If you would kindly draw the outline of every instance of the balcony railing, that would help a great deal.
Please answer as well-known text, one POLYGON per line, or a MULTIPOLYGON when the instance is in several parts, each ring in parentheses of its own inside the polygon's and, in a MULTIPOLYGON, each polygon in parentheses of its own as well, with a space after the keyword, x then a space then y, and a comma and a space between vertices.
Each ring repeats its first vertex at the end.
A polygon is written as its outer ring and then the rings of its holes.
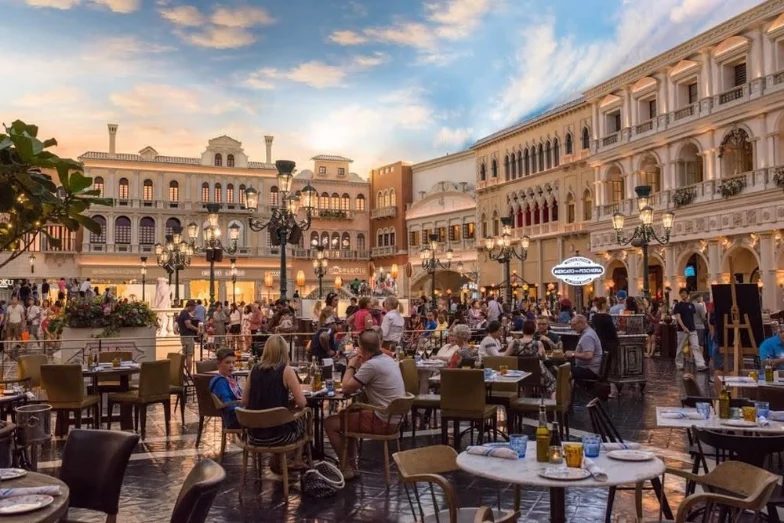
POLYGON ((695 109, 697 104, 692 104, 688 106, 678 110, 673 113, 673 118, 675 121, 695 115, 695 109))
POLYGON ((744 86, 742 85, 719 94, 719 104, 722 105, 739 99, 743 97, 744 90, 744 86))
POLYGON ((397 217, 397 207, 391 206, 385 206, 387 207, 376 208, 371 211, 371 219, 391 218, 397 217))
POLYGON ((610 135, 606 136, 602 139, 602 144, 603 146, 607 146, 612 145, 617 143, 619 138, 619 133, 617 132, 610 135))
POLYGON ((40 251, 46 253, 58 253, 56 252, 72 253, 77 252, 76 238, 66 238, 60 240, 59 245, 54 243, 46 237, 42 237, 41 240, 40 251))
POLYGON ((652 119, 635 126, 635 134, 641 134, 652 130, 653 128, 654 119, 652 119))
POLYGON ((780 84, 784 82, 784 70, 773 75, 773 84, 776 85, 780 84))
POLYGON ((371 253, 372 257, 376 257, 391 256, 395 255, 397 252, 397 246, 385 246, 381 247, 376 247, 372 248, 371 253))
POLYGON ((316 209, 313 213, 313 218, 328 220, 354 220, 354 211, 338 209, 316 209))
MULTIPOLYGON (((367 259, 370 257, 368 251, 364 250, 323 250, 324 255, 328 260, 349 259, 367 259)), ((301 249, 297 248, 292 251, 293 258, 304 259, 310 259, 315 258, 315 251, 310 249, 301 249)))

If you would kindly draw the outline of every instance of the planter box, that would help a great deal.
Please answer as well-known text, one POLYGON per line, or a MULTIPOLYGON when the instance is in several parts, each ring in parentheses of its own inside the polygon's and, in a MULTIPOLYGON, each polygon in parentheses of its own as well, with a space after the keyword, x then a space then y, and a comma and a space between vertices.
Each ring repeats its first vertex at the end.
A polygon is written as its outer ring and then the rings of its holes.
POLYGON ((65 327, 62 333, 60 350, 54 354, 55 360, 64 363, 82 363, 84 352, 93 353, 111 351, 129 351, 133 353, 133 359, 137 362, 156 360, 156 327, 144 327, 122 328, 115 336, 98 338, 103 329, 65 327))

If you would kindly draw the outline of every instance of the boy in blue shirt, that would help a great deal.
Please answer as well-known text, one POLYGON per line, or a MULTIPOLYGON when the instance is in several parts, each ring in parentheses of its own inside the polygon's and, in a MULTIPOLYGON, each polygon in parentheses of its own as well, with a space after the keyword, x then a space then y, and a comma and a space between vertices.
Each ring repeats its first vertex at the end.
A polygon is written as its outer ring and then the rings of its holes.
POLYGON ((775 335, 767 339, 760 345, 759 350, 760 359, 763 366, 766 364, 766 361, 770 361, 774 369, 779 370, 784 370, 784 328, 780 328, 779 332, 775 335))

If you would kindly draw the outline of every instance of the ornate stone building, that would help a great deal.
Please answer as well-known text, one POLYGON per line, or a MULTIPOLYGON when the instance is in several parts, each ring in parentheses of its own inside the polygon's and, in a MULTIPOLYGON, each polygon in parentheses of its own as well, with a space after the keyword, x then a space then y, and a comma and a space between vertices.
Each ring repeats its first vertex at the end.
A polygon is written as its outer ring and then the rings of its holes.
POLYGON ((627 231, 639 223, 634 186, 651 185, 656 224, 665 209, 676 212, 670 245, 651 248, 650 284, 652 293, 660 293, 665 286, 707 290, 712 282, 730 282, 730 278, 763 286, 764 308, 781 309, 784 283, 784 241, 780 232, 784 222, 782 195, 784 175, 784 0, 770 0, 692 39, 585 92, 592 116, 590 165, 593 171, 596 213, 590 228, 591 251, 600 257, 607 269, 606 277, 597 283, 599 292, 628 287, 633 295, 641 289, 643 275, 641 250, 619 245, 610 220, 615 211, 627 215, 627 231))

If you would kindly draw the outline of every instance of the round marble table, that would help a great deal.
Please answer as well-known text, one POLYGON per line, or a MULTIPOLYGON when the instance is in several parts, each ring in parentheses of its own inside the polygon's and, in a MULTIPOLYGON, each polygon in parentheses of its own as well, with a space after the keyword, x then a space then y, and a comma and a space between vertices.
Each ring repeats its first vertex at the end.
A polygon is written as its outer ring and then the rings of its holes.
MULTIPOLYGON (((550 489, 551 523, 565 523, 565 489, 577 487, 586 488, 604 488, 623 485, 638 484, 662 475, 666 467, 662 460, 655 458, 649 461, 633 463, 609 459, 603 451, 598 458, 593 458, 594 463, 607 474, 607 481, 598 481, 590 477, 577 481, 560 481, 543 478, 537 473, 546 466, 559 466, 536 462, 536 442, 529 441, 525 459, 511 460, 460 453, 457 459, 457 464, 460 469, 480 477, 521 486, 545 487, 550 489)), ((515 488, 515 511, 520 509, 519 488, 515 488)))
POLYGON ((12 516, 0 516, 1 523, 56 523, 64 516, 67 511, 69 504, 69 490, 65 483, 58 479, 48 475, 32 472, 28 472, 25 476, 17 479, 2 481, 2 488, 16 488, 29 487, 52 486, 59 485, 61 494, 60 496, 53 496, 54 502, 50 505, 42 509, 23 514, 12 516))

